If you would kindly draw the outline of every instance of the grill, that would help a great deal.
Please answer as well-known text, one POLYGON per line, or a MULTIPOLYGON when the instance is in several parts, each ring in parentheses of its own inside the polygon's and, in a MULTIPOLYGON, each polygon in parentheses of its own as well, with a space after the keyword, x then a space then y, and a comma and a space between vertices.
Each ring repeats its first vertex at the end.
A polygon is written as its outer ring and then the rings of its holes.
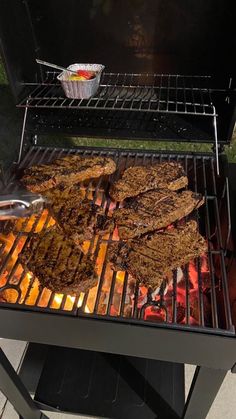
MULTIPOLYGON (((92 289, 88 295, 82 295, 75 297, 52 293, 46 289, 39 291, 38 280, 24 268, 20 264, 17 258, 17 254, 27 243, 32 234, 47 228, 53 221, 46 209, 43 214, 15 222, 14 225, 7 223, 4 227, 5 235, 2 240, 6 240, 1 249, 2 259, 2 282, 1 293, 2 305, 13 303, 15 308, 26 308, 30 310, 37 310, 60 313, 66 313, 76 316, 86 316, 124 320, 150 319, 158 321, 158 313, 161 321, 156 325, 161 325, 163 320, 166 326, 174 325, 178 328, 190 327, 202 330, 206 329, 220 333, 234 333, 234 328, 232 324, 229 300, 224 252, 228 244, 223 242, 220 223, 221 211, 229 201, 227 182, 219 187, 215 177, 215 162, 212 156, 201 156, 162 154, 104 150, 69 150, 32 147, 20 165, 19 170, 34 164, 49 163, 56 158, 75 153, 84 156, 110 156, 117 162, 118 170, 110 179, 102 178, 80 185, 85 195, 104 208, 106 214, 111 213, 114 208, 114 204, 109 198, 109 187, 125 168, 135 165, 148 165, 166 161, 176 161, 181 162, 189 178, 191 190, 205 194, 206 204, 203 210, 196 210, 194 216, 203 235, 208 238, 209 248, 207 257, 199 258, 192 263, 173 272, 172 284, 166 291, 164 283, 156 296, 152 295, 148 289, 141 288, 137 285, 130 285, 130 279, 127 272, 112 272, 107 261, 106 255, 110 244, 119 239, 116 230, 109 234, 100 238, 95 236, 91 241, 84 244, 84 249, 93 259, 98 269, 99 277, 98 289, 92 289), (182 274, 183 279, 177 284, 177 277, 182 274), (219 317, 219 312, 223 311, 224 315, 219 317), (155 317, 155 306, 157 313, 155 317)), ((16 187, 14 179, 9 182, 9 192, 16 187)), ((231 224, 229 207, 227 208, 228 226, 231 224)), ((230 235, 227 231, 226 239, 230 235)))
POLYGON ((207 253, 174 270, 158 289, 152 290, 138 283, 125 271, 112 272, 107 256, 111 244, 119 240, 117 229, 106 235, 96 236, 83 244, 83 249, 94 261, 98 274, 98 286, 76 296, 55 293, 41 287, 37 278, 20 263, 18 255, 35 233, 45 230, 56 222, 48 210, 28 218, 0 222, 0 336, 29 342, 18 377, 0 350, 0 387, 24 419, 42 419, 40 408, 75 412, 113 418, 205 418, 228 370, 235 372, 235 237, 235 218, 230 208, 234 208, 236 200, 234 181, 236 171, 234 166, 229 165, 223 153, 225 144, 230 144, 235 120, 235 79, 232 67, 234 46, 234 5, 226 9, 223 0, 198 2, 183 2, 181 10, 175 1, 151 0, 147 2, 105 1, 32 2, 15 0, 13 9, 4 3, 0 19, 0 45, 12 92, 23 123, 17 161, 3 174, 2 189, 6 194, 16 193, 21 187, 20 179, 25 168, 50 162, 59 157, 76 154, 83 156, 108 156, 116 161, 117 171, 113 174, 79 184, 82 194, 104 209, 108 216, 120 205, 109 198, 109 189, 127 167, 139 165, 150 165, 166 161, 181 163, 188 177, 190 190, 205 196, 205 204, 186 218, 184 222, 194 218, 200 233, 207 239, 207 253), (37 57, 66 66, 77 61, 79 56, 82 62, 97 62, 106 65, 97 94, 86 100, 65 98, 56 72, 48 71, 34 63, 37 57), (156 151, 156 142, 172 140, 180 150, 178 142, 194 143, 207 142, 209 152, 156 151), (88 146, 71 147, 70 142, 63 148, 50 143, 50 136, 85 136, 88 146), (197 368, 187 401, 184 407, 184 363, 195 364, 197 368), (120 149, 121 140, 135 140, 140 143, 120 149), (144 150, 142 140, 152 140, 153 147, 144 150), (113 148, 110 139, 118 139, 119 147, 113 148), (98 147, 100 141, 105 139, 108 146, 98 147), (9 33, 14 17, 14 35, 9 33), (26 390, 34 394, 34 403, 26 390))

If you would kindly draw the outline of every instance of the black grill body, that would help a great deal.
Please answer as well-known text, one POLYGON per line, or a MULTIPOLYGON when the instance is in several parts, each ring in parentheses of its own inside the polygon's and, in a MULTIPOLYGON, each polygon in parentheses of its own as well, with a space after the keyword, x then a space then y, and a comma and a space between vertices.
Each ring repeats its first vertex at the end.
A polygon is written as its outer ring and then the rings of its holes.
MULTIPOLYGON (((5 223, 1 227, 1 235, 13 234, 14 238, 8 250, 6 242, 1 248, 1 273, 0 336, 30 342, 20 374, 27 389, 35 394, 35 400, 40 407, 85 413, 98 414, 103 417, 164 417, 205 418, 227 371, 235 368, 235 326, 236 322, 235 297, 235 222, 232 209, 236 198, 234 183, 236 173, 223 154, 224 145, 230 143, 234 126, 236 110, 234 53, 235 45, 234 23, 236 6, 233 2, 226 7, 223 0, 182 1, 181 5, 175 0, 121 1, 47 1, 15 0, 13 8, 3 0, 0 18, 0 45, 11 89, 17 106, 25 111, 17 161, 6 174, 2 187, 9 192, 17 190, 23 169, 34 164, 47 163, 58 157, 71 153, 83 155, 108 155, 115 159, 119 170, 112 178, 80 185, 86 194, 94 200, 98 199, 107 212, 112 204, 109 198, 109 186, 125 167, 140 164, 150 164, 162 161, 180 161, 188 174, 191 189, 205 195, 206 205, 194 214, 201 232, 208 240, 208 287, 203 286, 205 279, 201 260, 195 261, 197 284, 197 325, 192 322, 191 292, 188 266, 183 270, 185 285, 185 321, 178 322, 178 293, 177 274, 173 271, 173 293, 170 300, 170 314, 167 321, 155 322, 145 319, 138 305, 139 291, 136 286, 130 315, 124 314, 128 292, 128 274, 124 275, 119 301, 119 310, 114 314, 113 310, 117 279, 115 274, 111 276, 105 311, 99 311, 107 269, 106 256, 102 262, 99 287, 92 312, 87 312, 88 294, 79 302, 79 297, 71 301, 67 295, 59 298, 53 293, 34 292, 35 278, 24 271, 18 276, 19 261, 13 257, 20 246, 24 245, 40 222, 40 217, 26 221, 22 225, 5 223), (78 61, 97 62, 106 66, 97 95, 88 100, 66 99, 57 78, 58 74, 37 65, 34 59, 39 58, 65 66, 78 61), (111 139, 126 140, 142 140, 165 141, 209 144, 209 153, 180 153, 111 148, 111 139), (195 364, 197 368, 187 402, 184 409, 183 363, 195 364), (71 386, 67 386, 68 372, 76 386, 80 386, 79 396, 88 398, 78 406, 78 398, 71 397, 71 386), (87 137, 88 147, 72 148, 70 137, 87 137), (63 147, 50 147, 50 136, 65 137, 63 147), (105 382, 103 375, 112 383, 110 388, 96 392, 96 387, 105 382), (60 391, 50 391, 51 379, 57 377, 60 391), (106 138, 108 148, 95 147, 93 142, 106 138), (97 399, 91 410, 90 397, 97 395, 97 399), (14 297, 10 303, 4 296, 10 292, 14 297), (60 364, 61 369, 58 374, 56 363, 60 364), (98 403, 102 397, 105 405, 98 403), (206 316, 206 306, 210 307, 206 316)), ((40 419, 41 415, 5 358, 0 351, 0 364, 1 388, 25 419, 40 419)), ((89 251, 95 260, 99 255, 99 246, 108 248, 113 239, 111 235, 103 240, 90 243, 89 251)), ((161 288, 160 301, 164 306, 167 298, 161 288)), ((153 305, 152 297, 147 295, 147 306, 153 305)), ((44 222, 46 227, 50 217, 46 213, 44 222)))

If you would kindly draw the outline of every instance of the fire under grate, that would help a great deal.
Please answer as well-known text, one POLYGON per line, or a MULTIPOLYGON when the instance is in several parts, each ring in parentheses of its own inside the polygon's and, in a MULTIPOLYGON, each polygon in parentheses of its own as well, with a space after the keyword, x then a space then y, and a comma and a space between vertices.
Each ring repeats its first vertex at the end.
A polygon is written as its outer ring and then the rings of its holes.
POLYGON ((32 147, 27 154, 19 167, 19 173, 13 175, 9 181, 8 192, 15 190, 19 185, 16 180, 23 168, 36 164, 48 163, 56 158, 73 153, 88 156, 110 156, 116 161, 118 169, 116 174, 80 184, 85 196, 104 208, 107 214, 120 204, 112 202, 109 196, 109 188, 112 182, 118 178, 123 169, 133 165, 147 165, 165 161, 177 161, 182 163, 189 180, 189 188, 204 195, 207 203, 191 215, 198 223, 200 232, 208 241, 208 253, 173 271, 172 279, 168 284, 165 280, 160 288, 152 291, 139 284, 125 272, 112 272, 106 257, 110 244, 119 239, 116 229, 108 235, 100 237, 94 236, 92 240, 84 243, 84 251, 90 255, 96 265, 99 278, 98 286, 93 288, 85 295, 72 296, 54 293, 45 288, 41 291, 37 278, 19 263, 18 255, 33 234, 49 227, 54 221, 46 209, 42 214, 25 219, 4 223, 1 234, 0 245, 1 266, 0 271, 0 307, 7 307, 75 316, 84 316, 106 320, 150 323, 163 327, 188 328, 201 331, 205 330, 220 333, 234 333, 230 309, 220 218, 223 201, 229 198, 223 194, 228 190, 220 187, 220 182, 216 182, 214 157, 207 155, 168 154, 149 152, 123 151, 103 149, 67 149, 32 147))

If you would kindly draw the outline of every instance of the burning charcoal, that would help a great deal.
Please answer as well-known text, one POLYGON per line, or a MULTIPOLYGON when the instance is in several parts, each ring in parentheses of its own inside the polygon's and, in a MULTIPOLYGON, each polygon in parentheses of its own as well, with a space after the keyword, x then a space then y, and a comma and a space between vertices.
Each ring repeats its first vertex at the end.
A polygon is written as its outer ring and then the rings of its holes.
POLYGON ((166 295, 167 293, 169 284, 168 283, 166 280, 164 280, 159 288, 158 286, 151 295, 152 296, 152 300, 155 300, 157 296, 162 295, 166 295))
POLYGON ((176 319, 177 323, 181 323, 184 320, 185 316, 185 311, 186 311, 185 307, 181 304, 180 303, 177 307, 177 315, 176 319))
MULTIPOLYGON (((198 322, 199 325, 199 304, 200 306, 199 298, 199 294, 198 290, 195 291, 195 290, 190 293, 190 312, 191 316, 198 322)), ((205 324, 209 324, 211 317, 211 307, 207 297, 204 293, 202 294, 203 306, 204 320, 205 324)))
POLYGON ((132 313, 133 309, 131 305, 125 305, 124 312, 124 317, 131 317, 132 315, 132 313))
POLYGON ((146 308, 145 312, 144 319, 148 321, 159 322, 163 322, 167 321, 166 311, 163 307, 155 306, 150 306, 146 308))
POLYGON ((210 272, 204 272, 201 274, 202 284, 203 289, 206 289, 211 288, 211 279, 210 272))

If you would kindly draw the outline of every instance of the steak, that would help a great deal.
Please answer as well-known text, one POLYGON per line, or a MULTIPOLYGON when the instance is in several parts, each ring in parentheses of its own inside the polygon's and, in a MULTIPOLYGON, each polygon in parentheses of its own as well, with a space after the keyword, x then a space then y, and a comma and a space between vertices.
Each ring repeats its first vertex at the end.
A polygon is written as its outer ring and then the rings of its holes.
POLYGON ((31 237, 27 247, 24 248, 19 255, 20 262, 28 268, 39 280, 41 288, 45 287, 57 293, 64 293, 72 295, 77 295, 81 292, 86 292, 92 287, 96 285, 97 281, 93 263, 75 244, 71 239, 65 237, 63 233, 56 225, 44 232, 42 232, 31 237))
POLYGON ((144 193, 135 198, 129 200, 126 204, 124 208, 120 208, 114 211, 113 216, 118 229, 120 239, 129 239, 151 231, 163 228, 190 214, 193 210, 201 206, 204 202, 202 195, 194 193, 188 190, 180 193, 167 190, 153 190, 144 193))
POLYGON ((166 162, 151 166, 137 166, 131 167, 125 170, 121 178, 111 186, 110 195, 115 201, 121 201, 129 197, 133 197, 149 190, 158 189, 167 189, 175 191, 184 187, 188 184, 188 180, 181 164, 174 162, 166 162))
POLYGON ((114 270, 125 270, 137 280, 154 289, 160 286, 163 280, 170 274, 172 270, 177 268, 189 262, 207 251, 207 245, 205 240, 199 233, 197 229, 197 223, 194 221, 190 221, 184 225, 171 228, 140 237, 142 238, 130 240, 126 243, 123 242, 113 243, 108 250, 108 259, 111 263, 114 270))
POLYGON ((55 160, 53 163, 33 166, 24 170, 24 175, 21 180, 24 185, 32 192, 42 192, 63 183, 64 184, 70 186, 87 179, 99 177, 103 175, 109 175, 116 171, 116 164, 111 158, 105 157, 83 157, 76 155, 71 155, 55 160))
POLYGON ((44 192, 43 195, 46 196, 52 211, 53 216, 66 235, 76 242, 78 245, 82 243, 86 240, 91 240, 95 232, 98 220, 98 216, 103 214, 103 209, 92 202, 92 200, 85 198, 80 189, 79 185, 75 185, 69 188, 61 184, 57 187, 44 192))

